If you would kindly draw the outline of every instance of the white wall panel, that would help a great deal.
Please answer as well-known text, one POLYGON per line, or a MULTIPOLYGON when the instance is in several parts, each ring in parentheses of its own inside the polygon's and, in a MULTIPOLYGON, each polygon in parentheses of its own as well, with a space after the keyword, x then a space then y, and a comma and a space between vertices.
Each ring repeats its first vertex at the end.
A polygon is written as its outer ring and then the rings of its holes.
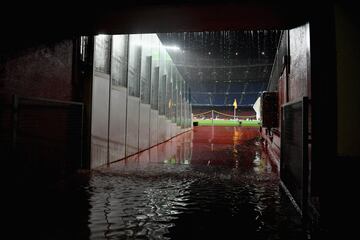
POLYGON ((151 109, 150 126, 150 146, 154 146, 158 144, 158 110, 155 110, 151 109))
POLYGON ((164 115, 160 115, 158 118, 158 143, 162 143, 162 142, 166 141, 166 128, 167 130, 166 121, 166 117, 164 115))
POLYGON ((156 162, 154 163, 158 162, 158 151, 157 146, 154 147, 149 149, 149 153, 150 157, 149 162, 156 162))
POLYGON ((140 100, 138 97, 128 96, 127 105, 127 121, 126 142, 126 156, 128 156, 137 153, 139 149, 139 116, 140 100))
POLYGON ((109 84, 110 82, 109 75, 105 74, 95 73, 93 79, 93 84, 92 107, 92 115, 91 138, 91 168, 97 167, 107 163, 108 157, 108 121, 109 99, 109 84))
POLYGON ((167 119, 166 120, 166 132, 165 139, 166 137, 165 141, 171 138, 171 120, 167 119))
POLYGON ((173 123, 172 121, 171 126, 171 137, 177 136, 176 135, 176 123, 173 123))
POLYGON ((149 132, 150 126, 150 104, 142 104, 141 102, 140 107, 140 116, 139 135, 139 151, 144 150, 150 147, 150 130, 149 132))
POLYGON ((126 129, 126 97, 127 92, 126 88, 122 87, 118 87, 111 90, 110 103, 110 110, 109 143, 109 161, 112 162, 121 159, 125 157, 125 151, 126 129))
MULTIPOLYGON (((185 83, 166 50, 162 45, 156 34, 133 34, 131 35, 116 35, 112 36, 104 35, 96 36, 95 44, 92 106, 91 147, 91 168, 95 168, 121 159, 166 141, 175 136, 189 129, 187 122, 192 108, 185 104, 185 83)), ((159 156, 159 151, 163 154, 172 154, 168 150, 159 148, 155 153, 159 156)), ((157 156, 152 152, 146 162, 157 156)))

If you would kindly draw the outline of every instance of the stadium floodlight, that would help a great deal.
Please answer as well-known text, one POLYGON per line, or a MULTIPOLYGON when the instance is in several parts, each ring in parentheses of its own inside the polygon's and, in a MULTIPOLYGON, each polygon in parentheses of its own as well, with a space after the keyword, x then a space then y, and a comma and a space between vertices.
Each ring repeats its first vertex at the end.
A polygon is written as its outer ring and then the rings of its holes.
POLYGON ((176 51, 180 51, 180 47, 176 46, 164 46, 165 49, 176 51))

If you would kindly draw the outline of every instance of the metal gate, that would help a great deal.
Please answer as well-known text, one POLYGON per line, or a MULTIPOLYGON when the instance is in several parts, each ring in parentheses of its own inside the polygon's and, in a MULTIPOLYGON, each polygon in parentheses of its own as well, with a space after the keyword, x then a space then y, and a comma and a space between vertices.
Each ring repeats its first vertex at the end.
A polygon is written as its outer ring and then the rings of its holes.
POLYGON ((305 97, 298 101, 287 103, 282 106, 281 133, 281 151, 280 174, 281 180, 284 187, 290 194, 294 201, 295 206, 304 218, 308 209, 309 177, 308 141, 308 98, 305 97))
POLYGON ((83 129, 83 104, 75 102, 56 101, 47 99, 29 98, 14 96, 13 107, 12 147, 13 151, 13 156, 19 171, 24 174, 24 177, 39 177, 43 179, 49 180, 57 178, 73 172, 82 167, 82 151, 83 145, 82 141, 83 129))

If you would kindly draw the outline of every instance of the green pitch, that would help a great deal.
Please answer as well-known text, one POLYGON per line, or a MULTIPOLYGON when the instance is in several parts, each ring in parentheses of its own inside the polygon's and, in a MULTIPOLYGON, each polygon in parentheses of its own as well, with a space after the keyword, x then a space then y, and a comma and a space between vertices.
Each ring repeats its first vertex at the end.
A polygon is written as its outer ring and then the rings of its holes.
POLYGON ((194 120, 194 122, 198 122, 198 126, 213 126, 211 125, 218 126, 236 126, 253 127, 257 127, 261 126, 261 122, 256 120, 252 121, 242 120, 194 120))

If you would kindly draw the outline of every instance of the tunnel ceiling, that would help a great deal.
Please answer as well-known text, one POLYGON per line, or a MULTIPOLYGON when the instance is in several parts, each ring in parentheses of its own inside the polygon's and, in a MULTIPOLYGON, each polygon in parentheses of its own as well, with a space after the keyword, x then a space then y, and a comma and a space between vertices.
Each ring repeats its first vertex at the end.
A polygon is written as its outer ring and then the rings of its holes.
MULTIPOLYGON (((206 93, 225 94, 236 94, 240 92, 259 92, 266 89, 269 78, 281 31, 279 30, 246 30, 242 31, 216 31, 194 32, 170 33, 162 33, 158 34, 160 39, 165 46, 169 46, 168 52, 182 75, 189 84, 193 95, 206 93)), ((201 101, 201 104, 207 105, 201 101)), ((209 101, 206 97, 205 101, 209 101)))
POLYGON ((301 25, 309 19, 309 8, 305 1, 295 7, 287 3, 276 1, 211 0, 205 1, 200 0, 196 1, 181 0, 169 1, 125 0, 109 3, 105 1, 95 4, 85 3, 81 4, 37 3, 30 2, 20 7, 15 3, 7 5, 7 9, 0 16, 0 23, 3 35, 0 41, 0 49, 5 52, 17 47, 33 45, 56 39, 71 38, 75 36, 88 35, 101 33, 114 34, 168 32, 201 31, 217 31, 225 29, 233 30, 264 29, 285 29, 301 25))

